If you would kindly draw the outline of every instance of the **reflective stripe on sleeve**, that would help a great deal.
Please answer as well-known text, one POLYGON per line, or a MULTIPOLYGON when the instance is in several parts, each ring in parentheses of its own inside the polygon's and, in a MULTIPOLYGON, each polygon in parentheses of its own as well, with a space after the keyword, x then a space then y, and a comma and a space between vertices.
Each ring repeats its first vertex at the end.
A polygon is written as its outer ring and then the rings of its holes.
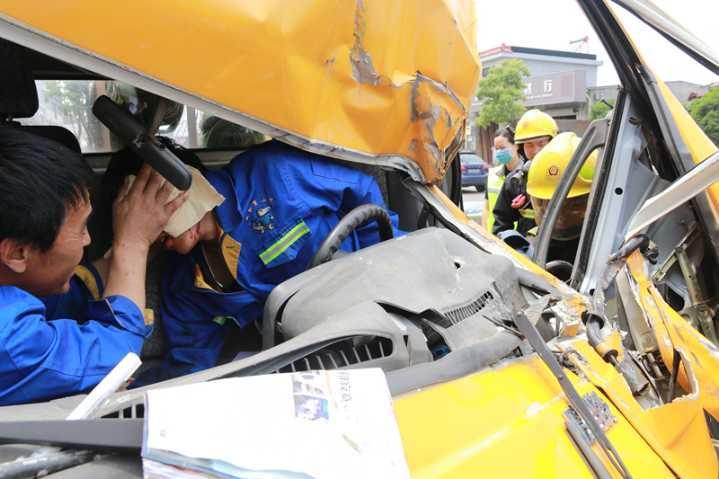
POLYGON ((259 256, 263 263, 267 265, 283 253, 298 240, 309 232, 309 228, 304 221, 297 225, 268 248, 262 252, 259 256))

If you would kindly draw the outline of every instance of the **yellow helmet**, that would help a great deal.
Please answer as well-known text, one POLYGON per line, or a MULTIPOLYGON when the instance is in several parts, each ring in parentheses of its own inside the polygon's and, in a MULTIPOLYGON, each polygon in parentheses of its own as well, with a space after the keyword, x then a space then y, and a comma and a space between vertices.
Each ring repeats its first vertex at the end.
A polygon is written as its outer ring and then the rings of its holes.
MULTIPOLYGON (((558 135, 543 148, 532 161, 529 170, 527 180, 527 193, 533 197, 543 199, 551 199, 560 182, 562 176, 580 141, 576 134, 572 132, 566 132, 558 135)), ((596 149, 586 160, 568 194, 568 198, 584 195, 590 192, 595 169, 597 154, 596 149)))
POLYGON ((532 109, 524 113, 517 124, 515 134, 515 143, 520 144, 533 139, 547 136, 554 137, 558 134, 558 127, 554 119, 549 115, 537 109, 532 109))

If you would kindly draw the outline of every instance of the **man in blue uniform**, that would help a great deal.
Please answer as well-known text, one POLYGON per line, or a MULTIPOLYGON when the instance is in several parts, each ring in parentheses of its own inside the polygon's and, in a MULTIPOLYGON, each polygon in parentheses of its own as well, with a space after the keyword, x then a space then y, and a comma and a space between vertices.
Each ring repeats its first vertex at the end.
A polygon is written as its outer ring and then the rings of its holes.
MULTIPOLYGON (((237 157, 223 169, 205 172, 206 178, 226 200, 206 214, 198 223, 176 238, 166 238, 165 247, 181 254, 171 259, 162 288, 162 319, 170 349, 166 373, 175 375, 208 368, 216 364, 224 344, 227 323, 233 323, 242 328, 260 318, 265 300, 275 286, 305 270, 322 242, 345 214, 356 207, 368 203, 385 205, 378 184, 372 176, 323 157, 273 141, 252 148, 237 157)), ((370 223, 358 229, 341 247, 346 251, 352 251, 379 242, 378 225, 370 223)))
POLYGON ((91 211, 89 196, 92 173, 78 154, 56 143, 24 132, 19 128, 0 128, 0 276, 0 405, 39 401, 82 392, 94 386, 129 352, 138 353, 151 329, 144 321, 146 259, 149 246, 159 235, 170 217, 185 199, 184 194, 169 202, 171 190, 161 177, 145 166, 131 188, 125 186, 120 192, 114 206, 115 241, 105 283, 93 266, 76 269, 90 240, 86 224, 91 211))

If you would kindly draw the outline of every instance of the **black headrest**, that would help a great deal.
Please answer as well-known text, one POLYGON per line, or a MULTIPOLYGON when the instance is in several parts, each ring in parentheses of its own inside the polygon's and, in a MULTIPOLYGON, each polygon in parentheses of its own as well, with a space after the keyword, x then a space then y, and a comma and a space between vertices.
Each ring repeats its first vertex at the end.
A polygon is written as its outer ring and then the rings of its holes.
POLYGON ((0 40, 0 120, 11 118, 28 118, 34 116, 38 109, 38 96, 32 73, 25 60, 26 50, 22 47, 7 41, 0 40))
POLYGON ((27 126, 22 126, 23 130, 36 135, 58 142, 71 150, 78 153, 81 153, 81 149, 78 140, 71 131, 63 127, 57 126, 49 126, 25 125, 27 126))

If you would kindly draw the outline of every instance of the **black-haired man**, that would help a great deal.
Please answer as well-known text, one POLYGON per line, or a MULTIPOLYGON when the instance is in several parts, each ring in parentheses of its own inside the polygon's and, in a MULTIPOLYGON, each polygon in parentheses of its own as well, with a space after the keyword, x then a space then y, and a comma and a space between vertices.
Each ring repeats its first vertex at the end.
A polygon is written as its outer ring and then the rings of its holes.
POLYGON ((92 266, 83 269, 80 275, 85 281, 73 275, 82 257, 83 249, 90 241, 86 225, 92 209, 88 198, 93 174, 77 154, 58 144, 13 128, 0 128, 0 291, 0 404, 11 404, 43 400, 84 391, 95 385, 129 352, 139 353, 144 339, 151 331, 142 314, 145 303, 145 270, 149 246, 159 235, 170 217, 186 198, 184 194, 169 202, 171 187, 155 172, 144 166, 132 187, 123 187, 114 206, 114 243, 105 285, 92 266))

